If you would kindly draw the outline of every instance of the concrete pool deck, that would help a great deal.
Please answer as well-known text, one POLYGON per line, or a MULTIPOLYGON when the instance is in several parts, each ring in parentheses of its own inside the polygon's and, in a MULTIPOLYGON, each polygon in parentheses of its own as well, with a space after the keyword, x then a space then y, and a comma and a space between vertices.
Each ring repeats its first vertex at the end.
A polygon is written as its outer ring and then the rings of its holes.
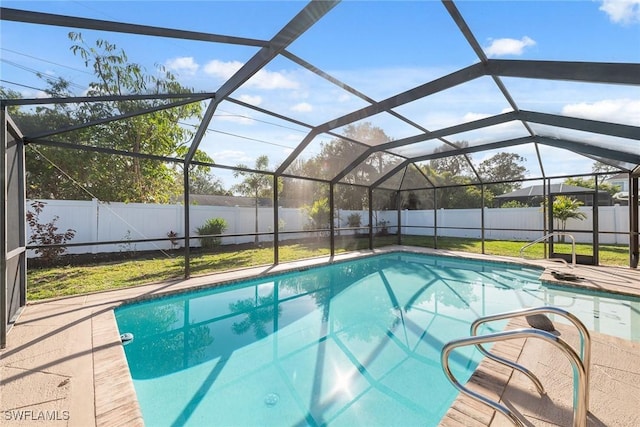
MULTIPOLYGON (((255 276, 309 267, 329 262, 329 256, 268 267, 258 267, 209 275, 185 280, 177 280, 110 291, 27 304, 8 336, 7 347, 0 352, 0 424, 10 426, 134 426, 143 424, 112 310, 124 302, 186 291, 255 276)), ((508 406, 525 417, 529 425, 571 425, 572 411, 572 378, 570 365, 563 357, 529 339, 519 343, 500 343, 493 349, 510 355, 533 371, 547 388, 548 398, 541 399, 527 379, 504 368, 492 366, 487 360, 483 361, 471 380, 472 386, 494 396, 501 396, 508 406)), ((640 426, 640 343, 594 333, 592 354, 591 411, 588 426, 640 426)), ((529 260, 395 246, 373 251, 363 251, 335 256, 332 260, 344 260, 377 253, 399 250, 526 264, 546 268, 541 280, 558 282, 549 272, 553 270, 576 273, 582 280, 563 284, 627 295, 640 296, 640 271, 625 268, 578 266, 572 270, 557 262, 529 260)), ((487 426, 511 425, 501 414, 495 415, 491 409, 462 396, 456 400, 440 425, 487 426)), ((559 324, 557 329, 569 343, 576 339, 574 330, 559 324)), ((520 327, 527 324, 511 322, 510 327, 520 327)))

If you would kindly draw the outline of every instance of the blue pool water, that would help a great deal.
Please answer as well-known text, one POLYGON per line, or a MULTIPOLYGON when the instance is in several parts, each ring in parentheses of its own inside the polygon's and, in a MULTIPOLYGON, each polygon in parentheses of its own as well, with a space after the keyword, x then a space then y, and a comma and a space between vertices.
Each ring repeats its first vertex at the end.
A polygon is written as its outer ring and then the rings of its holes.
MULTIPOLYGON (((129 305, 115 310, 120 333, 132 332, 136 339, 124 347, 146 426, 391 426, 436 425, 458 394, 444 376, 439 362, 442 345, 453 339, 468 336, 470 323, 479 316, 525 307, 552 304, 566 308, 582 319, 590 328, 636 340, 640 338, 640 302, 617 300, 594 294, 585 295, 542 286, 538 280, 541 270, 504 264, 415 254, 400 253, 382 255, 129 305)), ((481 359, 476 350, 466 349, 452 355, 452 371, 465 382, 481 359)), ((495 323, 493 329, 502 329, 505 323, 495 323)))

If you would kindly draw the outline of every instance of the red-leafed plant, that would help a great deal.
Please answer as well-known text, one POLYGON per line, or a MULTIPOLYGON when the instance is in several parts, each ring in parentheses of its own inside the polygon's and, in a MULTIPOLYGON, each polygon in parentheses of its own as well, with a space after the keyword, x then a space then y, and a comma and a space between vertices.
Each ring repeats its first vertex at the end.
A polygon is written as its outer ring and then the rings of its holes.
MULTIPOLYGON (((33 210, 28 210, 26 217, 28 225, 31 230, 31 235, 28 244, 47 245, 64 245, 75 236, 76 231, 72 229, 67 229, 66 232, 58 232, 58 227, 55 225, 59 218, 56 214, 50 222, 45 223, 41 223, 39 216, 42 212, 46 203, 41 201, 33 201, 30 205, 33 210)), ((51 247, 41 247, 35 249, 35 253, 39 255, 42 260, 46 262, 50 262, 55 261, 58 257, 66 252, 67 248, 64 246, 53 246, 51 247)))

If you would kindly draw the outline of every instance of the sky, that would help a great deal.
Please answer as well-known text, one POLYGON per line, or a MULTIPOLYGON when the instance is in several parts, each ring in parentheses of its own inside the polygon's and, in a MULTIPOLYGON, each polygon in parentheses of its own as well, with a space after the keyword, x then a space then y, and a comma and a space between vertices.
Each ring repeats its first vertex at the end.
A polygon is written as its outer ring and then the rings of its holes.
MULTIPOLYGON (((421 1, 342 1, 287 48, 290 52, 377 101, 425 83, 479 61, 440 1, 421 1)), ((640 0, 518 1, 465 1, 455 3, 488 58, 640 63, 640 0)), ((263 40, 272 38, 307 3, 300 1, 40 1, 2 1, 3 7, 204 32, 263 40)), ((71 51, 67 28, 0 21, 0 85, 22 92, 23 97, 41 97, 44 84, 35 73, 71 80, 76 95, 83 95, 93 75, 71 51)), ((234 98, 316 126, 368 105, 365 101, 326 81, 285 58, 278 57, 233 94, 234 98)), ((87 44, 103 38, 125 50, 130 61, 141 64, 151 74, 160 64, 179 76, 181 83, 198 91, 213 92, 258 50, 254 47, 175 40, 165 38, 75 30, 81 32, 87 44)), ((219 165, 253 164, 259 155, 268 154, 273 168, 283 161, 307 132, 306 128, 223 101, 219 107, 201 146, 219 165)), ((541 80, 502 78, 520 109, 567 115, 640 126, 640 88, 541 80)), ((395 109, 429 131, 511 110, 491 78, 482 78, 395 109)), ((582 173, 590 172, 592 160, 555 149, 540 148, 546 174, 563 174, 580 163, 582 173)), ((487 130, 452 136, 451 140, 468 140, 471 144, 526 135, 524 128, 515 122, 487 130)), ((383 129, 390 138, 397 139, 417 134, 417 130, 389 115, 380 114, 364 120, 383 129)), ((533 145, 518 148, 532 177, 541 174, 533 145)), ((313 156, 330 137, 322 135, 303 152, 305 159, 313 156)), ((430 146, 426 143, 420 146, 398 150, 399 154, 411 155, 430 146)), ((216 172, 227 187, 234 183, 230 173, 216 172)), ((473 155, 477 163, 495 152, 473 155)), ((555 132, 541 127, 540 132, 555 132)))

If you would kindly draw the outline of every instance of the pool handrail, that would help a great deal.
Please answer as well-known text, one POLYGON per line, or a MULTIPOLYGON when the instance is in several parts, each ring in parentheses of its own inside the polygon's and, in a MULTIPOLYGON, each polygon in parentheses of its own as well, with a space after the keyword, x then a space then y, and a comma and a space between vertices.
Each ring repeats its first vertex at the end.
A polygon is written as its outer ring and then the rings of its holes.
POLYGON ((524 423, 509 409, 505 406, 465 387, 459 383, 451 371, 448 362, 450 353, 456 348, 471 345, 478 346, 485 343, 525 338, 538 338, 547 341, 560 349, 568 358, 572 365, 574 377, 573 410, 573 427, 581 427, 586 426, 587 416, 586 396, 587 386, 585 366, 575 350, 561 338, 546 331, 531 328, 524 329, 509 330, 495 333, 458 339, 451 341, 444 346, 441 355, 442 368, 449 381, 462 393, 474 399, 483 403, 506 416, 517 426, 524 427, 524 423))
MULTIPOLYGON (((550 237, 557 236, 568 236, 572 241, 572 259, 571 268, 574 268, 576 265, 576 249, 575 245, 576 243, 575 238, 572 234, 564 232, 552 232, 543 236, 528 243, 522 247, 519 252, 521 258, 523 258, 523 253, 525 249, 535 244, 546 240, 550 237)), ((559 260, 563 262, 569 266, 569 265, 564 259, 560 258, 547 258, 550 260, 559 260)))
MULTIPOLYGON (((578 329, 580 337, 580 351, 579 356, 585 370, 587 387, 586 388, 586 406, 588 412, 589 404, 589 383, 591 356, 591 339, 589 331, 583 323, 574 315, 568 311, 554 306, 544 306, 540 307, 527 308, 480 317, 473 322, 470 327, 470 332, 471 336, 477 336, 478 327, 485 323, 498 320, 502 320, 536 314, 543 314, 547 313, 554 314, 561 316, 568 320, 578 329)), ((510 366, 519 370, 529 377, 534 383, 540 392, 539 382, 535 376, 529 375, 527 369, 506 359, 500 357, 491 353, 480 344, 475 347, 484 355, 496 361, 510 366), (512 364, 517 366, 511 366, 512 364)))

